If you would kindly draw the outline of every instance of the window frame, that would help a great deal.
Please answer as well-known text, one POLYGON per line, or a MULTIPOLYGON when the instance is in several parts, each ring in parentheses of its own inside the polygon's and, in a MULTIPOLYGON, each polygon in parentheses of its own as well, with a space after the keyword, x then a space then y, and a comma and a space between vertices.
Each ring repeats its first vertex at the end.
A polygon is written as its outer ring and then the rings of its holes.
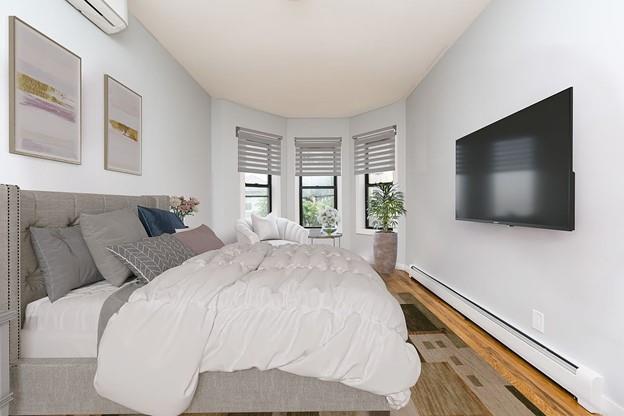
POLYGON ((369 173, 365 173, 364 176, 364 203, 365 225, 365 229, 373 230, 377 229, 370 224, 368 213, 369 205, 370 188, 378 187, 381 184, 394 184, 394 173, 392 182, 378 182, 370 183, 369 173))
POLYGON ((257 188, 267 188, 268 192, 268 210, 267 215, 272 212, 272 194, 273 196, 272 187, 272 175, 267 174, 267 184, 250 183, 246 182, 245 175, 244 173, 243 176, 244 187, 243 191, 244 195, 243 197, 245 201, 247 197, 248 198, 264 198, 264 196, 248 196, 246 193, 246 187, 257 188))
POLYGON ((303 176, 299 176, 299 224, 307 229, 321 229, 321 227, 307 227, 303 225, 303 221, 304 217, 303 212, 303 189, 334 189, 334 208, 338 210, 338 176, 333 176, 333 186, 303 186, 303 176))

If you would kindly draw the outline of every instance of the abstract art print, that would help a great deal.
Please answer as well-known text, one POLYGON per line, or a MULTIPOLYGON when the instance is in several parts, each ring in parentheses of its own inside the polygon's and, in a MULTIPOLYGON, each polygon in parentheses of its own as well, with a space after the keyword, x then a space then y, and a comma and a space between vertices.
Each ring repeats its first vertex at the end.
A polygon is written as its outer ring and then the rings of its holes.
POLYGON ((110 76, 105 74, 105 169, 125 173, 141 175, 142 169, 142 97, 110 76))
POLYGON ((81 125, 81 58, 16 17, 12 16, 9 18, 10 34, 10 152, 18 154, 77 164, 81 163, 82 130, 81 125))

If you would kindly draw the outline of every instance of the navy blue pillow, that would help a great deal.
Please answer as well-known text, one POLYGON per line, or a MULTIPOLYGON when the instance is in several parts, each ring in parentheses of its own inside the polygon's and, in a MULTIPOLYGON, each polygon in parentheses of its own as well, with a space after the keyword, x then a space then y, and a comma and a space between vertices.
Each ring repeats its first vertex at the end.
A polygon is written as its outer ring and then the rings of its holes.
POLYGON ((138 216, 146 231, 149 237, 156 237, 165 233, 172 234, 178 229, 187 228, 179 218, 173 213, 165 210, 153 208, 149 208, 138 206, 138 216))

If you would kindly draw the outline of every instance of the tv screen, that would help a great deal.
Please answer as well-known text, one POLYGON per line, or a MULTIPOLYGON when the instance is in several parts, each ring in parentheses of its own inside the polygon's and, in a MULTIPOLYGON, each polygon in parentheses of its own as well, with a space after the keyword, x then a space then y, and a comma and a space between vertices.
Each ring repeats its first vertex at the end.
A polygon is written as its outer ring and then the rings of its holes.
POLYGON ((468 135, 456 141, 456 219, 463 220, 506 224, 514 226, 526 226, 570 231, 574 229, 574 176, 572 164, 572 87, 563 91, 468 135))

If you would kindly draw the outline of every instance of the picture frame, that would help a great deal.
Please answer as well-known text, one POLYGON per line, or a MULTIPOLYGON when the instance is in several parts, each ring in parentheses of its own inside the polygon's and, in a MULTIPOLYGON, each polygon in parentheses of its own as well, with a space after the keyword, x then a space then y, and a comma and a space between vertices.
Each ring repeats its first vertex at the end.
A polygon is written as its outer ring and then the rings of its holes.
POLYGON ((82 161, 82 63, 80 57, 49 37, 15 16, 9 16, 9 153, 80 165, 82 161))
POLYGON ((104 75, 104 106, 105 112, 104 116, 105 126, 104 136, 105 142, 105 168, 106 170, 142 176, 142 96, 126 86, 108 74, 104 75))

